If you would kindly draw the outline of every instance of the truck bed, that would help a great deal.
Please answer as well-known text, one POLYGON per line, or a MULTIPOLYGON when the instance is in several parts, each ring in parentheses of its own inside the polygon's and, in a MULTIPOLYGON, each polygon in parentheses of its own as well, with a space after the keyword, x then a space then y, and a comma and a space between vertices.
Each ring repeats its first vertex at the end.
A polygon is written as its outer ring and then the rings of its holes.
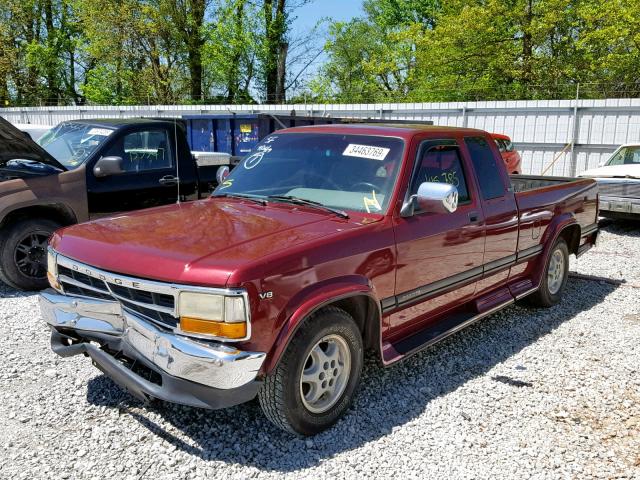
POLYGON ((598 190, 596 182, 592 179, 584 178, 533 176, 526 175, 510 175, 511 181, 514 189, 520 223, 518 250, 535 249, 543 243, 546 231, 554 220, 564 218, 566 222, 572 217, 580 227, 581 232, 592 231, 597 226, 597 196, 598 190))
POLYGON ((511 183, 515 192, 522 192, 556 185, 569 183, 582 180, 583 179, 572 177, 546 176, 524 175, 510 175, 511 183))

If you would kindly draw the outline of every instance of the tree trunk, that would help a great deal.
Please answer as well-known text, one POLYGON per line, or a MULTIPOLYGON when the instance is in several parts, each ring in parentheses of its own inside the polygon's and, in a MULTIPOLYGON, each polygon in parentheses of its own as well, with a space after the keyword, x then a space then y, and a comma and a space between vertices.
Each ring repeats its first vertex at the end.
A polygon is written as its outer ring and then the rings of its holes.
POLYGON ((240 83, 240 71, 239 66, 242 55, 242 47, 239 41, 243 32, 244 16, 244 8, 245 0, 242 1, 238 1, 236 6, 234 28, 234 41, 233 43, 234 49, 231 53, 231 58, 232 58, 230 71, 227 74, 227 103, 234 103, 237 99, 239 93, 240 83))
POLYGON ((4 60, 3 56, 0 56, 0 108, 4 107, 9 105, 9 97, 8 80, 8 76, 7 69, 4 68, 4 60))
POLYGON ((523 67, 522 80, 525 85, 529 85, 531 83, 532 75, 533 45, 533 40, 531 32, 531 28, 533 17, 533 0, 527 0, 527 9, 525 15, 525 19, 523 27, 523 67))
POLYGON ((285 4, 286 0, 276 0, 274 12, 274 0, 264 0, 265 39, 264 50, 264 79, 266 98, 266 103, 277 103, 282 101, 284 94, 284 81, 282 81, 282 92, 278 91, 279 75, 279 70, 285 73, 285 68, 280 69, 280 64, 281 60, 286 61, 286 48, 283 54, 283 45, 286 45, 285 36, 287 26, 285 10, 285 4))
POLYGON ((276 103, 285 103, 285 92, 286 70, 286 61, 288 50, 288 43, 283 41, 280 45, 278 58, 277 73, 276 96, 276 103))
POLYGON ((202 49, 205 43, 205 40, 202 33, 202 28, 204 23, 206 10, 206 0, 192 0, 188 2, 191 8, 185 13, 189 17, 186 22, 190 27, 184 32, 186 35, 186 42, 188 49, 188 54, 190 77, 190 88, 192 100, 198 101, 202 100, 202 78, 203 74, 202 57, 202 49))
POLYGON ((59 99, 59 90, 57 82, 55 67, 55 59, 52 55, 55 45, 55 39, 54 35, 55 31, 53 17, 53 9, 52 0, 45 0, 44 4, 45 24, 47 35, 47 44, 49 51, 49 56, 47 64, 45 67, 47 88, 47 95, 46 104, 57 104, 59 99))
MULTIPOLYGON (((38 90, 37 79, 37 73, 36 68, 32 65, 28 65, 26 71, 26 77, 24 83, 19 82, 17 86, 17 94, 20 103, 26 103, 36 105, 38 100, 41 100, 38 90)), ((29 44, 33 42, 40 43, 41 17, 41 11, 39 5, 30 11, 31 15, 27 18, 24 32, 25 34, 26 43, 29 44)), ((24 62, 25 60, 23 56, 20 60, 24 62)), ((16 67, 16 71, 20 70, 16 67)))
POLYGON ((195 46, 189 50, 189 60, 190 80, 191 100, 198 101, 202 100, 202 75, 203 71, 201 53, 201 45, 199 46, 195 46))

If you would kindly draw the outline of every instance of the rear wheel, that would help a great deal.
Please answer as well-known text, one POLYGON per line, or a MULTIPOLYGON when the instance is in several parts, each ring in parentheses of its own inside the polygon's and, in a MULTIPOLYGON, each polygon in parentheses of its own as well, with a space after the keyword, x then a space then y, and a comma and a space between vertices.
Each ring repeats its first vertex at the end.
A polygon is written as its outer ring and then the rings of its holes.
POLYGON ((0 280, 15 288, 27 290, 39 290, 45 288, 48 284, 46 276, 47 268, 47 247, 48 241, 53 232, 61 226, 56 222, 44 219, 23 219, 4 227, 0 235, 0 280))
POLYGON ((548 257, 540 287, 535 293, 526 298, 527 303, 533 306, 540 307, 549 307, 555 305, 561 301, 563 292, 567 282, 569 266, 569 254, 567 245, 565 239, 558 239, 554 245, 548 257))
POLYGON ((305 320, 298 330, 273 372, 267 376, 259 393, 259 400, 266 417, 278 427, 299 435, 313 435, 326 429, 338 420, 350 405, 359 381, 363 360, 363 346, 360 332, 353 319, 345 311, 335 307, 327 307, 305 320))

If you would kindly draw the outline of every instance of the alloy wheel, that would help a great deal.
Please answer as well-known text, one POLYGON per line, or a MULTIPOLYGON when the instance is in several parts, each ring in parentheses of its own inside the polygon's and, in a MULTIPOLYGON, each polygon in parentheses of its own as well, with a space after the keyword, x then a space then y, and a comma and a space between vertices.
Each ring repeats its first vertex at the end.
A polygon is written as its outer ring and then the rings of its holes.
POLYGON ((32 232, 25 236, 17 245, 14 254, 14 261, 21 273, 28 277, 39 279, 46 277, 46 271, 47 245, 50 232, 38 231, 40 232, 32 232))
POLYGON ((561 249, 556 249, 552 254, 549 264, 547 275, 547 283, 549 291, 552 295, 557 294, 561 287, 564 279, 565 267, 565 259, 561 249))
POLYGON ((308 355, 300 379, 300 393, 303 404, 310 412, 318 414, 328 411, 340 398, 348 383, 351 369, 351 353, 346 341, 339 335, 332 334, 324 337, 312 347, 308 355))

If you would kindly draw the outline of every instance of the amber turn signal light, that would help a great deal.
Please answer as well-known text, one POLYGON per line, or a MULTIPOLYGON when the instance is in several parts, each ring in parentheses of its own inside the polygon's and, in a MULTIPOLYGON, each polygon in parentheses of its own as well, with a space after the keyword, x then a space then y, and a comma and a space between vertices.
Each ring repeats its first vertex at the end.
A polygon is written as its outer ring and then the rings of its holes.
POLYGON ((180 317, 180 330, 186 333, 192 333, 232 339, 241 339, 247 336, 247 325, 245 322, 237 323, 229 323, 199 319, 190 317, 180 317))
POLYGON ((60 285, 55 276, 51 272, 47 272, 47 278, 49 283, 51 287, 57 290, 60 290, 60 285))

